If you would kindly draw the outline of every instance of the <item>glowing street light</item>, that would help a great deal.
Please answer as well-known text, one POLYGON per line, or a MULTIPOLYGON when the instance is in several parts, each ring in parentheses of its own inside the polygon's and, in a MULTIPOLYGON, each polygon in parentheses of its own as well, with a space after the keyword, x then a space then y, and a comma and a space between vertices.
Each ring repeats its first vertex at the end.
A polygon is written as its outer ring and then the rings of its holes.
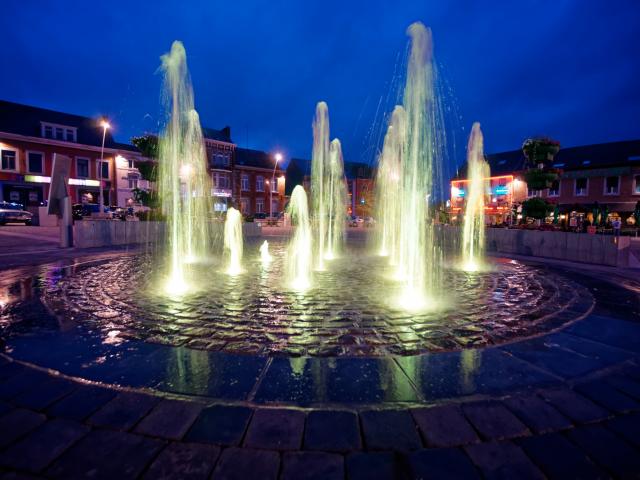
POLYGON ((273 189, 276 184, 275 181, 275 173, 278 163, 278 162, 282 161, 283 157, 283 155, 279 152, 274 155, 275 164, 274 165, 274 169, 273 169, 271 182, 269 190, 270 192, 270 214, 269 216, 272 221, 273 219, 273 211, 272 213, 273 205, 272 199, 273 189))
POLYGON ((100 126, 103 130, 103 134, 101 150, 101 157, 99 169, 99 215, 102 216, 104 215, 104 200, 103 177, 102 173, 103 169, 104 155, 104 148, 107 128, 108 130, 111 126, 105 119, 101 119, 100 126))

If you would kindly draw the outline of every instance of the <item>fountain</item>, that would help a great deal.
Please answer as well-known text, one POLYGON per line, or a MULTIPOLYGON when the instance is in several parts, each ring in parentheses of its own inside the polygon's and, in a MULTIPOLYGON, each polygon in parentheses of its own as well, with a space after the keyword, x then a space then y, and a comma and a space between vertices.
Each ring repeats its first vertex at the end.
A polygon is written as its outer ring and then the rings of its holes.
POLYGON ((267 266, 272 260, 273 259, 270 253, 269 252, 269 245, 267 240, 265 240, 261 245, 259 249, 261 262, 263 266, 267 266))
POLYGON ((224 249, 229 258, 226 273, 233 276, 240 274, 242 270, 243 242, 242 225, 242 214, 236 209, 232 207, 228 209, 224 226, 224 249))
POLYGON ((287 210, 295 229, 287 247, 286 256, 286 282, 288 286, 296 290, 304 291, 311 286, 311 276, 313 267, 312 254, 312 239, 308 205, 306 192, 302 186, 298 185, 293 190, 287 210))
POLYGON ((469 139, 467 153, 467 185, 465 199, 465 209, 462 233, 462 268, 466 271, 476 271, 482 268, 483 263, 485 239, 485 224, 484 220, 485 196, 489 188, 488 181, 490 174, 488 163, 484 160, 483 147, 483 137, 479 122, 474 122, 469 139))
POLYGON ((331 260, 340 254, 344 238, 346 223, 346 188, 343 169, 343 161, 340 141, 336 139, 329 143, 329 125, 328 108, 326 102, 318 102, 313 125, 313 141, 311 177, 312 213, 315 228, 316 246, 316 269, 325 270, 325 260, 331 260))
POLYGON ((403 285, 403 290, 398 302, 400 307, 411 310, 422 310, 434 307, 441 279, 441 252, 435 241, 433 216, 428 202, 434 193, 435 180, 439 174, 442 148, 440 111, 435 97, 431 34, 422 23, 416 22, 409 27, 407 32, 411 39, 411 44, 402 106, 395 109, 386 135, 377 187, 377 195, 381 200, 379 215, 382 233, 378 252, 387 255, 395 265, 395 276, 403 285))
POLYGON ((207 256, 209 244, 208 219, 211 186, 203 138, 198 115, 194 108, 193 92, 187 67, 185 49, 181 42, 175 41, 172 45, 170 52, 161 57, 161 68, 164 73, 164 98, 168 113, 167 123, 159 141, 159 162, 158 191, 163 213, 166 217, 166 225, 168 263, 165 274, 168 280, 165 287, 166 293, 177 294, 184 293, 188 287, 188 281, 185 275, 187 265, 207 256))

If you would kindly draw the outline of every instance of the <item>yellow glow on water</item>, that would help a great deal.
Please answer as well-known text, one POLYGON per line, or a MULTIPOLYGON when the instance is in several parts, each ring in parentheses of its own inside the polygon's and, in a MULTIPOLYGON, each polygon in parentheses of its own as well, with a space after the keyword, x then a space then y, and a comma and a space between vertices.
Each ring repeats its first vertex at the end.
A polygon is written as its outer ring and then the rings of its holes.
POLYGON ((469 272, 476 272, 480 270, 479 266, 476 262, 472 261, 467 261, 463 266, 463 270, 469 272))
POLYGON ((164 291, 166 295, 173 296, 180 296, 186 293, 189 289, 187 284, 185 281, 181 271, 176 271, 168 278, 164 286, 164 291))
POLYGON ((243 242, 242 225, 242 217, 239 211, 232 207, 228 209, 224 229, 224 247, 229 256, 229 261, 226 273, 233 276, 239 275, 242 271, 243 242))

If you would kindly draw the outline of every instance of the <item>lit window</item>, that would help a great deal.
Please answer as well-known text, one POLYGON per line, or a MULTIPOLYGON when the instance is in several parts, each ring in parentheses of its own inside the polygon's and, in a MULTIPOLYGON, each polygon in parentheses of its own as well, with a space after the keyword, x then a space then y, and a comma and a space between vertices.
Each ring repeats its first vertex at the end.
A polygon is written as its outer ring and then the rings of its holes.
POLYGON ((16 152, 11 150, 1 150, 1 162, 2 170, 16 170, 16 152))
POLYGON ((257 176, 256 179, 256 191, 261 192, 265 191, 264 190, 264 178, 261 176, 257 176))
POLYGON ((41 153, 29 152, 27 160, 28 162, 28 171, 31 173, 43 173, 43 154, 41 153))
POLYGON ((635 175, 634 178, 634 194, 640 194, 640 175, 635 175))

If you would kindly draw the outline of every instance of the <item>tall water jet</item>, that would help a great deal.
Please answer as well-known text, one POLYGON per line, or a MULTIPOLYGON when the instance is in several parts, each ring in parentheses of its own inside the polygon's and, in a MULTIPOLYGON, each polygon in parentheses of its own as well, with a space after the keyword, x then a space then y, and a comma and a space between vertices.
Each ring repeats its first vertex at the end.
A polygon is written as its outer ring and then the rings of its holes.
POLYGON ((330 144, 327 186, 326 191, 327 196, 326 200, 327 220, 327 234, 324 258, 330 260, 339 255, 342 251, 345 233, 346 223, 346 185, 344 177, 344 172, 343 159, 340 140, 334 139, 330 144))
POLYGON ((298 185, 293 190, 289 204, 287 208, 287 212, 295 229, 287 247, 286 266, 286 283, 291 288, 302 291, 308 289, 311 285, 311 278, 313 266, 312 247, 312 238, 308 204, 306 192, 302 186, 298 185))
POLYGON ((210 188, 210 179, 207 170, 207 159, 198 115, 194 108, 193 92, 186 62, 186 52, 181 42, 175 41, 172 45, 170 52, 161 57, 161 68, 164 74, 164 100, 167 110, 167 121, 159 141, 159 163, 158 190, 163 213, 167 219, 167 234, 168 261, 166 272, 168 279, 166 290, 170 293, 180 293, 187 290, 186 265, 196 259, 206 256, 208 245, 208 220, 210 188))
POLYGON ((376 234, 376 249, 378 254, 382 256, 388 256, 390 265, 397 265, 399 248, 401 208, 400 196, 401 190, 401 168, 405 152, 406 138, 406 112, 402 106, 396 106, 393 112, 379 159, 376 181, 376 217, 380 226, 376 234))
POLYGON ((326 102, 319 102, 316 107, 316 111, 313 123, 313 141, 311 177, 312 215, 314 224, 316 241, 316 269, 325 270, 325 260, 329 260, 338 256, 342 247, 346 225, 345 211, 346 207, 346 188, 341 147, 339 140, 335 139, 329 143, 329 121, 328 108, 326 102))
POLYGON ((402 109, 396 108, 387 134, 388 156, 383 155, 383 174, 389 175, 378 183, 378 196, 385 199, 380 216, 382 233, 387 232, 383 252, 389 255, 395 264, 396 276, 403 284, 403 292, 399 301, 401 307, 412 310, 420 310, 431 307, 441 284, 440 250, 435 241, 433 215, 428 203, 434 199, 436 180, 440 173, 441 152, 440 111, 435 96, 431 33, 422 23, 416 22, 407 29, 411 42, 402 109), (398 186, 391 182, 394 170, 398 170, 398 186), (388 201, 396 192, 399 205, 388 201), (395 160, 389 160, 389 167, 384 167, 388 157, 395 160))
POLYGON ((242 271, 243 242, 242 225, 242 216, 237 209, 232 207, 228 209, 224 226, 224 249, 228 257, 228 263, 226 271, 229 275, 239 275, 242 271))
POLYGON ((489 187, 490 168, 484 158, 483 147, 483 136, 479 122, 474 122, 468 142, 467 157, 467 177, 465 201, 465 209, 462 233, 462 268, 467 271, 477 271, 483 264, 485 243, 485 219, 484 215, 485 205, 485 196, 489 187))

